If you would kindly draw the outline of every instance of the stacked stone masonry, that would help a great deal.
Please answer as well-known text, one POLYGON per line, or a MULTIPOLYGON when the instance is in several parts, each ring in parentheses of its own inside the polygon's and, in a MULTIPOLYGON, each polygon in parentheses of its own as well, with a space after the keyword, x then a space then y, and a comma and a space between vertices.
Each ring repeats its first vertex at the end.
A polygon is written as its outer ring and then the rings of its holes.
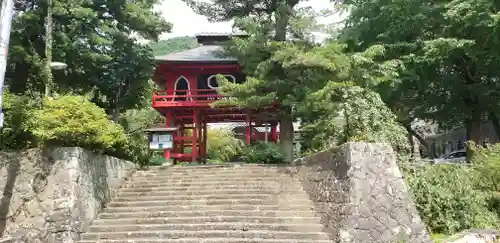
POLYGON ((0 154, 0 188, 4 189, 0 205, 0 232, 4 238, 5 242, 42 243, 76 242, 80 233, 87 229, 95 217, 112 197, 125 178, 134 171, 135 165, 130 162, 102 155, 92 153, 79 148, 60 148, 48 151, 31 150, 18 154, 0 154))
POLYGON ((431 242, 408 193, 391 148, 386 145, 358 143, 351 143, 302 159, 290 166, 248 165, 235 164, 210 166, 160 167, 138 172, 127 178, 136 167, 130 162, 95 154, 76 148, 64 148, 44 153, 33 151, 17 155, 0 155, 3 164, 0 170, 1 181, 4 191, 0 206, 1 226, 7 242, 70 243, 74 242, 87 243, 180 243, 326 243, 339 242, 360 243, 431 242))
POLYGON ((232 164, 228 165, 197 166, 166 168, 156 168, 136 173, 113 201, 94 223, 88 232, 82 235, 80 243, 116 243, 120 242, 139 243, 307 243, 333 243, 324 228, 315 212, 313 203, 302 189, 299 181, 281 172, 281 168, 276 166, 232 164))
POLYGON ((295 161, 295 166, 286 168, 287 172, 301 181, 304 188, 315 203, 317 212, 321 215, 323 224, 333 238, 338 242, 374 242, 386 243, 401 242, 409 242, 413 243, 432 242, 419 215, 408 191, 396 162, 395 154, 390 146, 380 144, 360 143, 348 143, 341 146, 295 161))

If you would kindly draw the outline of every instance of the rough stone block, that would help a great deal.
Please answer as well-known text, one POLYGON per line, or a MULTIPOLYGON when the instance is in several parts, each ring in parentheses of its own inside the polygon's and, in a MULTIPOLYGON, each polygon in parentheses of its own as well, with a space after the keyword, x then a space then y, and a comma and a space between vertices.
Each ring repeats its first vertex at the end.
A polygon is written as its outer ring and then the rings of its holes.
POLYGON ((310 197, 316 204, 317 210, 321 214, 323 222, 333 239, 338 242, 385 242, 389 243, 405 241, 414 243, 427 242, 432 242, 421 220, 396 163, 396 158, 391 147, 387 145, 366 143, 349 143, 295 161, 296 169, 287 172, 299 178, 310 197))
POLYGON ((3 192, 0 202, 0 236, 4 236, 6 242, 20 242, 29 243, 42 242, 46 243, 55 242, 65 242, 69 243, 77 241, 79 233, 85 231, 103 207, 105 203, 109 201, 126 177, 135 169, 135 164, 123 160, 86 151, 80 148, 58 148, 50 151, 31 150, 16 154, 0 153, 0 188, 3 192))

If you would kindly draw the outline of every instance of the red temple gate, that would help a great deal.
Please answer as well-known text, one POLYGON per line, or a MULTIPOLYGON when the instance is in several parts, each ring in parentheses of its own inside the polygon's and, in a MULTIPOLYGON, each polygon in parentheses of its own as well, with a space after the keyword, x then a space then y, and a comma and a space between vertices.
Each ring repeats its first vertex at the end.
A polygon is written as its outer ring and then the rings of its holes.
POLYGON ((173 150, 165 150, 165 157, 175 161, 206 162, 207 152, 207 123, 221 123, 234 122, 245 123, 245 141, 247 145, 258 140, 270 141, 276 143, 278 139, 277 124, 278 105, 257 109, 252 109, 226 106, 222 107, 211 107, 212 102, 224 99, 231 99, 231 97, 220 95, 216 78, 216 74, 222 74, 231 82, 241 83, 245 82, 246 77, 236 59, 232 58, 222 57, 218 53, 223 49, 218 43, 228 40, 232 36, 242 37, 242 35, 214 34, 200 34, 196 36, 200 46, 190 50, 156 57, 157 66, 152 80, 163 90, 153 93, 153 107, 166 117, 166 127, 178 128, 174 136, 173 150), (263 134, 252 132, 254 127, 271 127, 269 137, 267 132, 263 134), (191 151, 185 150, 191 147, 191 151))

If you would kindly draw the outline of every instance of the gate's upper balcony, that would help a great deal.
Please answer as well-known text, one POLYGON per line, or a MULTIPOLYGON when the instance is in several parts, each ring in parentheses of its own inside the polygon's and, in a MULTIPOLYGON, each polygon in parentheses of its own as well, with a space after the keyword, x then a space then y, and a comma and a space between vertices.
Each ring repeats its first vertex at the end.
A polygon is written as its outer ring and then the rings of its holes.
POLYGON ((192 49, 181 52, 156 57, 157 66, 153 78, 155 82, 162 90, 153 94, 153 107, 157 108, 178 107, 190 107, 209 106, 213 101, 230 98, 219 95, 218 91, 219 85, 216 78, 217 73, 225 76, 230 82, 241 83, 245 82, 245 77, 236 58, 229 57, 222 54, 223 49, 219 42, 228 40, 232 37, 244 37, 244 34, 225 34, 208 33, 196 35, 199 46, 192 49))
POLYGON ((219 94, 212 89, 202 89, 200 90, 171 90, 155 91, 153 94, 153 107, 156 108, 181 107, 208 107, 212 103, 216 101, 223 100, 229 100, 234 98, 232 97, 224 96, 219 94))

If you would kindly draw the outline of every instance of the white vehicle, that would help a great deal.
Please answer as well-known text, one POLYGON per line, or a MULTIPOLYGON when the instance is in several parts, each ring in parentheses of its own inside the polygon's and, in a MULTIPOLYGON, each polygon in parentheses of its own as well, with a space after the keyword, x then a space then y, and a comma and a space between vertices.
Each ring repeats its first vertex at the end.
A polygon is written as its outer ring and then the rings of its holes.
POLYGON ((436 159, 434 159, 434 164, 449 163, 464 163, 466 160, 466 150, 464 149, 460 150, 459 150, 451 152, 440 157, 436 159))

